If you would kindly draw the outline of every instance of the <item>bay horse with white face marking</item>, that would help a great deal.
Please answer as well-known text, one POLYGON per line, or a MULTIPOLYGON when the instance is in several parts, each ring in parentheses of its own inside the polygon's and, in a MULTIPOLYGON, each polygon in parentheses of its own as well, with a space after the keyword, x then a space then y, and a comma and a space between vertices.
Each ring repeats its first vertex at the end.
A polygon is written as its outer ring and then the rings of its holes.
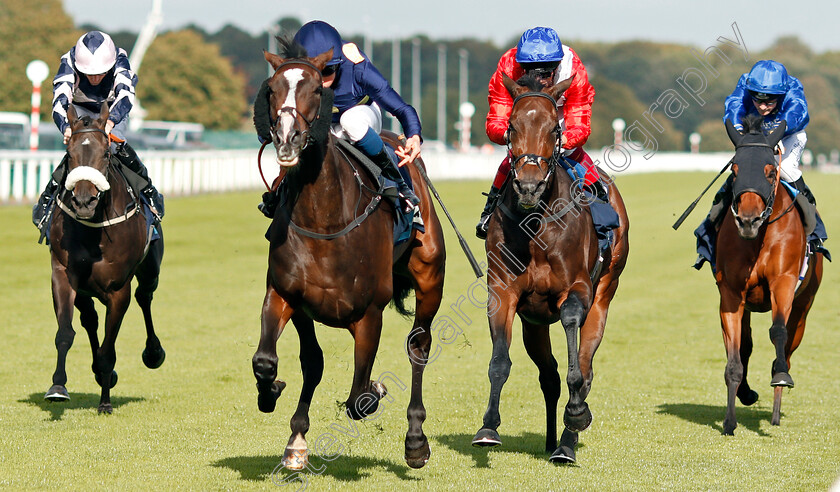
POLYGON ((488 258, 488 313, 493 350, 489 367, 490 397, 482 426, 473 440, 474 446, 496 446, 502 444, 497 429, 501 422, 499 407, 502 388, 510 372, 509 350, 515 315, 521 319, 526 351, 539 369, 539 379, 545 402, 547 427, 545 448, 553 462, 567 463, 576 461, 575 450, 579 432, 590 426, 592 415, 585 401, 593 379, 592 361, 603 336, 608 309, 627 259, 629 222, 621 196, 613 183, 609 188, 609 202, 619 214, 620 226, 616 229, 602 268, 598 269, 599 247, 591 217, 580 204, 586 201, 558 162, 561 138, 556 101, 571 84, 572 78, 545 89, 536 80, 524 78, 517 83, 504 76, 504 84, 514 100, 509 122, 509 148, 512 164, 511 186, 506 186, 499 206, 490 220, 486 249, 488 258), (567 343, 569 400, 564 413, 565 429, 557 446, 557 405, 561 391, 561 380, 551 346, 549 326, 559 320, 563 326, 567 343), (540 224, 538 232, 529 224, 535 221, 540 224))
POLYGON ((78 118, 72 104, 67 112, 72 133, 67 144, 67 175, 56 198, 57 207, 50 226, 50 247, 52 262, 52 296, 58 324, 58 331, 55 340, 58 358, 52 386, 44 397, 54 402, 70 400, 66 388, 65 360, 75 335, 72 325, 74 306, 80 310, 80 322, 87 332, 93 355, 92 371, 102 389, 98 413, 111 413, 110 389, 117 383, 115 341, 130 301, 132 277, 138 280, 135 297, 143 312, 147 336, 142 358, 148 368, 157 368, 164 362, 165 354, 153 326, 150 307, 153 294, 157 287, 163 248, 162 229, 157 225, 160 238, 149 243, 152 232, 142 212, 138 189, 131 193, 125 179, 115 167, 110 150, 110 139, 104 129, 109 115, 107 105, 103 103, 99 118, 78 118), (94 296, 106 306, 105 331, 101 346, 97 335, 98 317, 93 301, 94 296))
POLYGON ((744 119, 745 130, 742 135, 729 121, 725 122, 727 132, 736 149, 732 169, 734 177, 732 205, 721 225, 716 245, 715 277, 720 295, 720 316, 727 359, 725 378, 728 392, 726 415, 723 424, 723 433, 732 436, 737 425, 735 413, 735 396, 745 405, 752 405, 759 396, 747 383, 747 368, 753 346, 750 319, 751 312, 772 312, 772 323, 769 332, 776 354, 771 369, 771 384, 774 388, 774 402, 771 424, 779 426, 782 389, 795 385, 789 373, 791 356, 802 340, 807 316, 821 281, 824 255, 817 253, 808 257, 803 225, 793 201, 780 181, 780 173, 774 149, 784 135, 785 124, 780 125, 768 137, 762 132, 762 117, 748 117, 744 119), (800 273, 804 272, 800 283, 800 273))
MULTIPOLYGON (((259 410, 271 413, 286 382, 276 380, 278 363, 276 342, 291 319, 299 335, 303 385, 296 410, 291 419, 292 434, 284 451, 283 465, 296 471, 307 466, 309 450, 305 437, 310 425, 309 406, 324 369, 324 358, 315 333, 314 322, 349 330, 355 341, 353 382, 346 403, 347 416, 359 420, 376 413, 381 398, 391 399, 381 381, 370 380, 382 328, 383 311, 392 299, 401 313, 408 314, 402 303, 412 288, 416 298, 414 326, 405 344, 412 367, 411 398, 408 407, 408 430, 405 440, 405 459, 409 466, 420 469, 430 457, 430 448, 422 427, 426 414, 422 398, 422 380, 431 345, 431 325, 442 299, 445 253, 442 230, 426 187, 414 188, 421 202, 425 232, 413 231, 410 240, 395 247, 393 239, 394 213, 390 206, 381 204, 377 185, 328 133, 332 104, 331 90, 322 87, 321 71, 331 58, 332 50, 314 58, 307 57, 304 49, 282 38, 283 56, 265 53, 265 58, 276 71, 268 81, 271 133, 278 164, 286 170, 283 186, 288 193, 275 212, 269 233, 270 245, 266 292, 262 308, 260 342, 252 362, 257 384, 259 410)), ((409 169, 416 184, 421 179, 415 167, 424 165, 419 159, 409 169)))

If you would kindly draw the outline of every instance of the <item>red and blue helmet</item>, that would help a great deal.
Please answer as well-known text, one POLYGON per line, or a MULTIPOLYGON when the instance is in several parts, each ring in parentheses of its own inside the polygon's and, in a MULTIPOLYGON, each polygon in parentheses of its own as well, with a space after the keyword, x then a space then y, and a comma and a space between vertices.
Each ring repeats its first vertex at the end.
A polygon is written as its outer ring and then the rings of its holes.
POLYGON ((758 99, 773 99, 778 96, 786 94, 789 88, 789 77, 786 68, 781 63, 771 60, 761 60, 754 65, 747 76, 746 87, 751 94, 758 99))
POLYGON ((562 59, 564 55, 562 44, 556 31, 550 28, 544 27, 536 27, 527 30, 523 33, 517 46, 517 51, 514 59, 521 64, 554 62, 559 63, 562 59))
POLYGON ((294 36, 293 40, 303 46, 306 49, 308 57, 313 58, 332 49, 333 50, 332 59, 327 62, 326 66, 332 66, 341 63, 343 57, 342 50, 343 42, 341 37, 337 30, 329 24, 325 22, 316 20, 317 21, 311 21, 303 25, 294 36))

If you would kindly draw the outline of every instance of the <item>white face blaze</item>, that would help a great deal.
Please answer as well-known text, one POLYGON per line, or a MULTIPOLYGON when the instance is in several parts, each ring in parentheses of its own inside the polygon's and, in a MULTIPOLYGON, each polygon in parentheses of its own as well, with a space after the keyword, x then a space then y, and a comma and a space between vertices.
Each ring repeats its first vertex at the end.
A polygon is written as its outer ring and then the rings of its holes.
POLYGON ((296 90, 299 83, 303 78, 303 69, 296 68, 287 70, 284 72, 289 88, 286 98, 281 108, 291 108, 295 111, 289 112, 284 112, 278 111, 279 125, 281 135, 278 135, 282 141, 287 141, 289 134, 295 126, 295 116, 297 112, 296 107, 296 90))

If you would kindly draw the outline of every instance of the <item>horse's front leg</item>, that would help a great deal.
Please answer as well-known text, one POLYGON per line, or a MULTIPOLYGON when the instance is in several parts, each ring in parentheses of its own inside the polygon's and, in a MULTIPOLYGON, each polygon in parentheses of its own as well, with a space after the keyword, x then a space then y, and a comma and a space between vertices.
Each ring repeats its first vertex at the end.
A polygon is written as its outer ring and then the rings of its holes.
POLYGON ((488 374, 490 381, 490 393, 488 406, 484 415, 482 428, 477 432, 472 442, 472 446, 496 446, 501 445, 501 440, 497 430, 501 423, 499 408, 501 391, 510 373, 511 363, 509 356, 509 350, 511 342, 511 331, 518 296, 511 293, 502 286, 498 288, 490 288, 490 295, 488 301, 488 314, 492 344, 492 355, 489 367, 488 374), (500 301, 497 305, 496 300, 500 301))
POLYGON ((591 287, 584 282, 579 282, 573 286, 566 298, 559 307, 560 315, 560 320, 566 334, 568 359, 567 382, 569 390, 569 399, 564 412, 564 426, 572 432, 580 432, 588 428, 592 421, 592 414, 585 400, 586 395, 584 389, 585 382, 580 363, 578 340, 578 333, 586 318, 591 302, 591 287))
POLYGON ((142 311, 147 335, 145 347, 142 353, 142 360, 148 368, 155 369, 161 366, 164 361, 166 354, 155 332, 151 310, 153 295, 158 286, 160 269, 163 253, 163 230, 158 226, 161 237, 151 243, 147 255, 139 266, 135 274, 138 284, 134 294, 136 300, 142 311))
POLYGON ((58 326, 55 342, 57 352, 57 363, 52 379, 52 385, 45 395, 45 399, 52 401, 65 401, 70 399, 65 386, 67 381, 66 368, 66 356, 74 341, 75 333, 72 323, 76 293, 71 286, 67 277, 65 268, 53 258, 52 289, 53 302, 58 326))
POLYGON ((127 282, 122 289, 111 293, 106 301, 105 334, 94 363, 96 378, 102 389, 98 413, 112 414, 112 407, 110 399, 110 389, 117 383, 117 375, 114 369, 116 360, 115 343, 125 314, 130 303, 131 295, 131 282, 127 282))
POLYGON ((310 427, 309 410, 315 389, 322 379, 324 367, 324 357, 316 336, 313 320, 303 313, 297 313, 291 318, 298 333, 300 342, 300 360, 303 378, 303 383, 297 409, 291 418, 290 425, 292 433, 288 443, 285 449, 282 463, 287 468, 293 470, 301 470, 307 466, 309 451, 305 436, 310 427))
POLYGON ((789 345, 787 323, 791 313, 794 297, 794 290, 797 280, 794 276, 779 276, 770 286, 771 301, 772 323, 769 333, 770 339, 774 346, 776 356, 772 366, 772 373, 771 386, 794 387, 794 382, 789 374, 788 357, 787 349, 789 345))
POLYGON ((737 426, 735 410, 735 400, 738 390, 743 378, 743 365, 741 359, 741 338, 742 334, 741 323, 745 307, 742 297, 735 294, 723 285, 719 283, 721 300, 720 305, 720 314, 722 331, 727 358, 727 362, 725 370, 725 381, 727 388, 727 408, 723 426, 723 434, 728 435, 734 435, 734 431, 737 426))
POLYGON ((529 356, 536 365, 539 371, 539 380, 545 403, 546 411, 546 439, 545 450, 550 453, 554 452, 557 445, 557 407, 561 391, 561 380, 558 370, 558 364, 553 355, 549 330, 549 325, 536 325, 522 320, 524 346, 529 356))
POLYGON ((268 284, 261 315, 261 334, 259 344, 256 352, 252 359, 253 372, 257 381, 258 397, 258 406, 260 411, 267 413, 273 412, 275 408, 277 399, 287 384, 281 380, 276 380, 278 359, 276 349, 276 343, 283 330, 293 313, 291 306, 268 284))

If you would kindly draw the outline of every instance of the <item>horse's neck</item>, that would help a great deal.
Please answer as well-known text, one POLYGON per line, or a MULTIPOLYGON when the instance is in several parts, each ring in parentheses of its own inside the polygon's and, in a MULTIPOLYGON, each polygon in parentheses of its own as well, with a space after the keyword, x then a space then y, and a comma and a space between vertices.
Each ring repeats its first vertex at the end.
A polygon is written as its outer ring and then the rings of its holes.
MULTIPOLYGON (((291 213, 298 223, 298 217, 305 218, 319 222, 318 217, 330 216, 341 217, 343 208, 342 204, 349 199, 355 199, 357 187, 352 170, 340 156, 334 143, 330 141, 324 150, 315 148, 301 156, 298 172, 291 174, 288 185, 293 196, 288 205, 292 208, 291 213)), ((300 226, 306 222, 302 221, 300 226)))

